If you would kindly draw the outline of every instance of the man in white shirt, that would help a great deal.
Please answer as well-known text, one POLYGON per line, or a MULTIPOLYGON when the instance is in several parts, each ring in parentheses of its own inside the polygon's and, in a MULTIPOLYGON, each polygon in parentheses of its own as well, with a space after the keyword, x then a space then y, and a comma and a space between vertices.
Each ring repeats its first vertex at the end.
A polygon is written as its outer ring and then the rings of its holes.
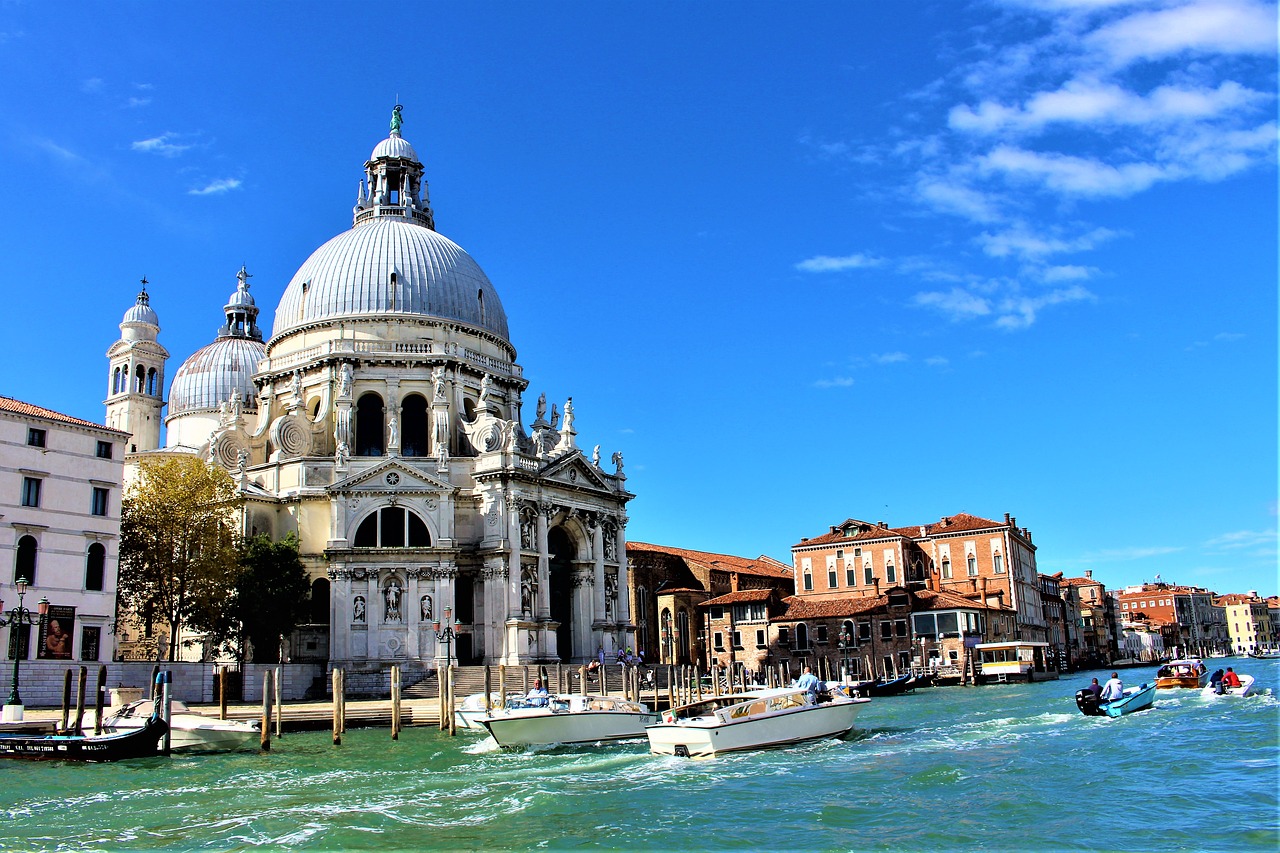
POLYGON ((811 667, 806 665, 800 678, 796 681, 795 686, 806 690, 806 700, 808 704, 816 704, 819 687, 819 681, 812 671, 811 667))
POLYGON ((1108 702, 1123 698, 1123 685, 1116 672, 1113 672, 1110 679, 1103 686, 1102 693, 1099 701, 1108 702))

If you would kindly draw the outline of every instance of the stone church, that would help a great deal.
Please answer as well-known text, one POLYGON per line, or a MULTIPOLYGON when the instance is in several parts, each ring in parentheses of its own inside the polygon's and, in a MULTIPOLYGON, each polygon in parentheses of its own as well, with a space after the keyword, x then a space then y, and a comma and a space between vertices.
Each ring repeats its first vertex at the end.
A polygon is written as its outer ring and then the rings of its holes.
POLYGON ((293 658, 326 659, 334 666, 373 673, 394 662, 409 669, 433 670, 445 657, 432 625, 448 610, 458 626, 450 657, 462 663, 579 662, 635 643, 629 610, 625 534, 628 493, 620 451, 602 461, 599 445, 585 454, 578 441, 572 398, 550 405, 539 395, 529 424, 524 411, 525 380, 498 292, 470 254, 436 231, 421 160, 401 133, 402 111, 395 107, 389 136, 376 145, 364 166, 350 228, 321 245, 302 265, 284 290, 265 341, 246 269, 241 269, 216 339, 187 358, 174 374, 167 401, 162 398, 167 351, 159 342, 159 318, 144 287, 120 325, 122 336, 110 349, 107 424, 131 433, 130 466, 152 454, 193 453, 231 471, 245 499, 244 533, 295 534, 312 581, 313 624, 294 636, 293 658))

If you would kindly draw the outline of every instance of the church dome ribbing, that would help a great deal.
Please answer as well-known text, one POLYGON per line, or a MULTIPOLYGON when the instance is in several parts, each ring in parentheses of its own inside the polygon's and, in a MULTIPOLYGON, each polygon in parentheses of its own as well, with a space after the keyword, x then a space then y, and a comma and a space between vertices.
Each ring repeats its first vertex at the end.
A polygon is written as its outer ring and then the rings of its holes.
POLYGON ((257 409, 256 387, 252 380, 260 360, 265 357, 265 348, 256 320, 259 311, 249 290, 248 280, 251 276, 243 266, 237 275, 237 288, 224 308, 226 323, 219 329, 217 340, 197 351, 184 362, 174 376, 168 399, 168 418, 196 412, 217 410, 223 403, 238 399, 247 410, 257 409))
POLYGON ((145 289, 146 281, 144 278, 142 289, 137 296, 135 305, 130 307, 125 313, 122 320, 122 324, 143 323, 154 326, 159 330, 159 319, 157 313, 149 306, 149 295, 145 289))
POLYGON ((401 114, 398 106, 393 114, 390 136, 377 145, 365 167, 367 181, 360 184, 351 229, 327 241, 303 263, 284 291, 276 311, 272 339, 311 324, 347 319, 370 319, 417 316, 459 322, 487 331, 509 342, 507 319, 494 286, 471 256, 458 245, 436 232, 422 167, 412 146, 400 136, 401 114))

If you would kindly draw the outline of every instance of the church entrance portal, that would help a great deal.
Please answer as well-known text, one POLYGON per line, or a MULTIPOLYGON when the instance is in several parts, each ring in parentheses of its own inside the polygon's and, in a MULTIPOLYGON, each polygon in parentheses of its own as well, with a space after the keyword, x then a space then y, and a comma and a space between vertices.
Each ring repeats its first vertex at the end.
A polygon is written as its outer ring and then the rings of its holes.
POLYGON ((572 540, 562 528, 556 527, 548 531, 548 550, 550 555, 549 572, 549 601, 551 618, 560 624, 557 630, 557 642, 558 658, 566 663, 573 658, 572 638, 573 594, 573 562, 575 550, 572 540))

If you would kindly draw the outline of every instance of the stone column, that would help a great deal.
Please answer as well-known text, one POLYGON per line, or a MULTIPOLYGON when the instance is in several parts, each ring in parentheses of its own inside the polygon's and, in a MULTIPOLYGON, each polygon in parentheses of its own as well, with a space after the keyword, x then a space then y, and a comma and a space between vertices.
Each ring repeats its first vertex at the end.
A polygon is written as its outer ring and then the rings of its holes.
POLYGON ((330 658, 336 660, 348 660, 351 656, 350 648, 351 600, 352 594, 350 572, 340 568, 333 568, 329 573, 331 585, 330 594, 330 658))
POLYGON ((604 525, 597 516, 590 521, 590 531, 592 535, 592 555, 594 559, 594 593, 592 597, 593 609, 591 623, 604 622, 607 613, 604 556, 604 525))
POLYGON ((618 600, 616 612, 616 621, 623 624, 630 623, 629 593, 630 585, 626 552, 626 539, 625 532, 626 518, 621 518, 618 522, 615 531, 615 554, 618 565, 618 600))
POLYGON ((402 613, 406 630, 406 641, 405 655, 408 660, 415 660, 420 659, 420 641, 421 607, 420 602, 422 594, 420 580, 422 569, 415 567, 409 567, 406 572, 406 600, 402 608, 402 613))
POLYGON ((550 520, 557 513, 557 508, 549 502, 545 502, 540 505, 537 522, 538 578, 538 587, 537 602, 534 614, 536 619, 550 619, 549 596, 549 562, 550 558, 548 542, 548 536, 550 520))

